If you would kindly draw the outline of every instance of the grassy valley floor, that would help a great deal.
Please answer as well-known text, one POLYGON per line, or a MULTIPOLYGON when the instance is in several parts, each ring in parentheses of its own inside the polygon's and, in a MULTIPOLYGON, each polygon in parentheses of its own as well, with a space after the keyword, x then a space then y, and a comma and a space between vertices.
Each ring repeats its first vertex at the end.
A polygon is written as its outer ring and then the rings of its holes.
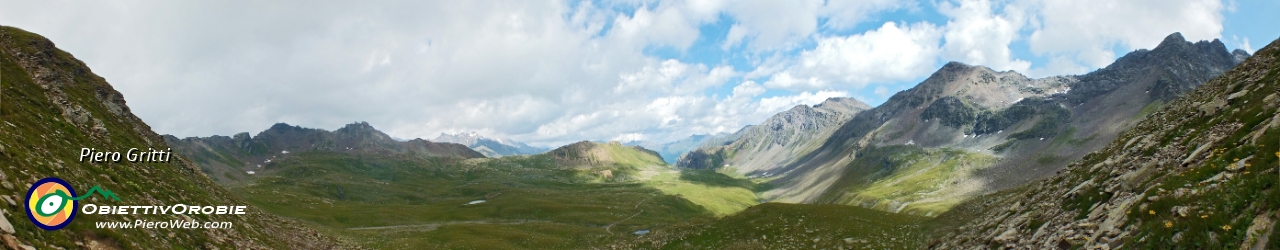
POLYGON ((504 249, 509 248, 560 249, 601 248, 620 240, 638 237, 634 233, 640 230, 661 231, 668 227, 710 222, 721 216, 737 213, 758 202, 754 193, 755 183, 707 171, 679 171, 662 165, 642 168, 615 165, 610 167, 612 178, 600 177, 598 170, 566 168, 557 165, 555 160, 545 155, 463 160, 450 158, 391 157, 329 152, 307 152, 292 154, 264 167, 253 180, 232 186, 231 190, 255 205, 272 213, 302 220, 354 242, 374 248, 453 248, 504 249))

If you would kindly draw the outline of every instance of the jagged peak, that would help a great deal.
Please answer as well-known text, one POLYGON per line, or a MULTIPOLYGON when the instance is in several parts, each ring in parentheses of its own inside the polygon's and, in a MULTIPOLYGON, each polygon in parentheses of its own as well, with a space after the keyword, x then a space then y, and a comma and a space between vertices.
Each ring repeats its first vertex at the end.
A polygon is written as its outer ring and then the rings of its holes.
POLYGON ((359 132, 381 132, 366 122, 362 121, 360 122, 355 122, 348 124, 334 131, 340 133, 359 132))
POLYGON ((1247 57, 1251 56, 1248 52, 1242 49, 1236 49, 1232 51, 1233 56, 1234 55, 1247 57))
POLYGON ((1187 41, 1180 32, 1175 32, 1165 37, 1162 41, 1157 47, 1162 47, 1168 45, 1179 44, 1183 44, 1187 42, 1187 41))

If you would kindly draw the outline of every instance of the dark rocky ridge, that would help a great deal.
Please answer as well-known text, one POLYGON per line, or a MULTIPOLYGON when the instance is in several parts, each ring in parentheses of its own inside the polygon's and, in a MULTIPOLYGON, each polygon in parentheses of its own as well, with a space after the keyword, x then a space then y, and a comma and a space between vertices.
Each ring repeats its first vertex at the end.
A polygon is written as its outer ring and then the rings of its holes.
POLYGON ((253 171, 270 164, 269 159, 287 156, 286 152, 293 153, 313 151, 342 152, 373 155, 404 155, 418 157, 484 158, 485 156, 461 144, 432 142, 420 139, 415 139, 401 142, 374 128, 364 121, 347 125, 332 132, 320 129, 308 128, 281 123, 276 124, 252 137, 247 133, 239 133, 231 137, 222 136, 177 138, 168 134, 163 138, 174 147, 174 152, 186 156, 197 163, 203 171, 219 182, 234 182, 247 176, 245 171, 253 171))

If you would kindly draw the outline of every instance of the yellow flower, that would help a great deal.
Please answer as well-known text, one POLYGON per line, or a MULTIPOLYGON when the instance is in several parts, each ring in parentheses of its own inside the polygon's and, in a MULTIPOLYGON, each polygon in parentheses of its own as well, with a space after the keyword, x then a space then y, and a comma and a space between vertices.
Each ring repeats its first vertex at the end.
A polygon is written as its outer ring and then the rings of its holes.
POLYGON ((1165 225, 1166 228, 1168 228, 1172 227, 1173 223, 1169 221, 1166 221, 1164 225, 1165 225))
POLYGON ((1224 225, 1222 228, 1225 230, 1231 230, 1232 227, 1229 225, 1224 225))
POLYGON ((1208 215, 1202 215, 1199 217, 1203 219, 1208 217, 1208 215))
POLYGON ((1155 215, 1155 214, 1154 210, 1149 210, 1149 214, 1154 215, 1155 215))

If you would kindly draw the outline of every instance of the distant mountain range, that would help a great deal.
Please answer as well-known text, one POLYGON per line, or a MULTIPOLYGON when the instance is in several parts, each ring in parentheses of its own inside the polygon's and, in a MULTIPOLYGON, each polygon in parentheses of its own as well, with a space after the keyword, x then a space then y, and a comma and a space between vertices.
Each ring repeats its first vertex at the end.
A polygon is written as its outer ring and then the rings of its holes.
POLYGON ((735 140, 734 134, 726 133, 720 133, 718 134, 695 134, 680 140, 663 143, 648 141, 632 141, 623 143, 624 145, 633 146, 640 146, 654 151, 660 154, 664 161, 670 164, 674 165, 679 158, 684 154, 694 149, 702 147, 720 145, 735 140))
POLYGON ((398 141, 364 122, 356 122, 333 131, 295 126, 283 123, 278 123, 252 137, 246 131, 232 136, 191 137, 180 139, 171 135, 164 135, 165 141, 172 146, 175 152, 185 156, 199 165, 205 173, 218 182, 236 182, 247 176, 249 171, 256 171, 292 153, 315 151, 344 152, 358 152, 376 155, 403 155, 421 157, 485 158, 485 156, 461 144, 433 142, 420 139, 398 141))
POLYGON ((498 157, 516 155, 527 155, 538 154, 549 151, 549 148, 536 147, 530 146, 524 143, 508 139, 495 139, 482 136, 475 132, 452 134, 442 133, 432 141, 441 142, 446 142, 462 144, 488 157, 498 157))

